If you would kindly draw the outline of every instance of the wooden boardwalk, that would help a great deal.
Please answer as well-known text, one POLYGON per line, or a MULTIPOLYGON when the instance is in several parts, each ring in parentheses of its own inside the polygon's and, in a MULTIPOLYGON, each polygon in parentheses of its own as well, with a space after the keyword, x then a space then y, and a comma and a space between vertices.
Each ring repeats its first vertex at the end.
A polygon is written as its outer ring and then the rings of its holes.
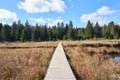
POLYGON ((76 80, 76 79, 68 62, 64 51, 63 48, 62 44, 60 43, 59 43, 54 53, 49 66, 47 73, 44 80, 76 80))

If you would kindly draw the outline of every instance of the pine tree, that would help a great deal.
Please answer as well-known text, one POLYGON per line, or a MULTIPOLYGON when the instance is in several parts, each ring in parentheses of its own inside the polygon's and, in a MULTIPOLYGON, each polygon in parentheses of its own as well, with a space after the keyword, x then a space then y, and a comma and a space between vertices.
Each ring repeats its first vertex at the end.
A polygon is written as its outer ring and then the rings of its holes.
POLYGON ((57 39, 62 40, 63 38, 63 32, 62 32, 64 24, 63 23, 59 23, 59 21, 56 28, 56 35, 57 39))
POLYGON ((49 26, 48 31, 49 41, 52 41, 52 35, 53 37, 52 32, 52 28, 50 27, 49 26))
POLYGON ((23 29, 22 32, 20 39, 21 42, 26 42, 27 41, 26 37, 28 35, 25 33, 27 33, 26 29, 23 29))
POLYGON ((25 30, 24 28, 25 33, 25 37, 26 39, 24 40, 28 41, 31 41, 31 33, 32 31, 31 26, 27 20, 25 23, 25 30))
POLYGON ((1 22, 0 24, 0 41, 2 41, 2 39, 1 35, 2 33, 1 34, 2 30, 3 26, 1 22))
POLYGON ((16 22, 13 22, 13 23, 11 27, 10 37, 10 41, 12 41, 12 42, 16 41, 16 34, 17 26, 16 22))
POLYGON ((20 36, 21 38, 22 31, 24 28, 24 27, 20 20, 18 20, 16 32, 16 41, 20 41, 20 36))
POLYGON ((73 26, 72 21, 70 21, 68 27, 68 39, 73 40, 74 38, 73 26))
POLYGON ((32 41, 36 41, 34 42, 39 41, 39 32, 37 27, 34 27, 32 33, 31 37, 32 41))
POLYGON ((68 38, 68 25, 67 23, 64 29, 63 28, 64 35, 63 36, 63 40, 67 40, 68 38))
POLYGON ((41 36, 42 41, 48 41, 49 39, 47 26, 46 25, 42 27, 42 38, 41 36))
POLYGON ((85 30, 85 38, 90 39, 92 39, 94 36, 94 32, 93 27, 90 21, 88 21, 87 26, 85 30))
POLYGON ((94 37, 97 38, 101 38, 101 31, 102 33, 101 28, 98 23, 98 21, 95 25, 94 30, 94 37))
POLYGON ((115 34, 116 34, 114 23, 115 22, 111 22, 108 24, 108 28, 110 32, 110 39, 113 39, 115 34))
POLYGON ((77 38, 78 40, 83 39, 84 39, 83 35, 84 37, 84 28, 77 28, 77 38))
POLYGON ((2 29, 1 33, 2 41, 10 41, 10 26, 6 24, 5 24, 3 28, 2 29))

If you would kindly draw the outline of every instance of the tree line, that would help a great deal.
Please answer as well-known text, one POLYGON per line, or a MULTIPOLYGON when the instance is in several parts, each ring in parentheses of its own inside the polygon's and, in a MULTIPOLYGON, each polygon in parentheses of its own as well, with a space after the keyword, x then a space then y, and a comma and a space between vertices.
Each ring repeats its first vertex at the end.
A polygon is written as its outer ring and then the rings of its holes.
POLYGON ((20 20, 17 22, 13 22, 13 24, 12 25, 4 24, 4 26, 1 22, 0 25, 0 42, 6 42, 4 41, 13 42, 19 41, 20 42, 32 41, 36 42, 41 41, 47 41, 64 40, 79 40, 90 39, 97 38, 114 39, 119 39, 120 35, 120 25, 116 24, 112 21, 107 24, 109 25, 100 26, 98 22, 95 24, 94 24, 89 21, 88 22, 85 28, 78 27, 74 27, 72 21, 69 21, 69 23, 65 24, 63 22, 59 23, 58 21, 57 25, 52 26, 48 27, 47 25, 38 25, 37 22, 35 26, 30 25, 28 21, 25 22, 25 24, 22 24, 20 20))

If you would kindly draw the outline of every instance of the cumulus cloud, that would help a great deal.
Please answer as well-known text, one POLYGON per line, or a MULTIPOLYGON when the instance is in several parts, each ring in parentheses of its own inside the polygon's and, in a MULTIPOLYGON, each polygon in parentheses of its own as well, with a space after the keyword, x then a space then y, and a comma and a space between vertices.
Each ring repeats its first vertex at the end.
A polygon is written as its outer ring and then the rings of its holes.
POLYGON ((19 9, 27 10, 25 11, 28 13, 39 13, 52 11, 57 12, 64 12, 64 10, 66 7, 65 2, 62 0, 26 0, 23 2, 19 2, 17 5, 19 9))
POLYGON ((8 19, 16 21, 17 20, 18 20, 16 13, 14 12, 9 11, 4 9, 0 9, 0 20, 7 20, 5 19, 9 20, 8 19))
POLYGON ((114 10, 110 10, 110 8, 106 6, 104 6, 102 7, 96 11, 92 13, 88 14, 83 14, 80 18, 81 22, 86 23, 87 23, 88 19, 89 20, 94 23, 99 22, 100 25, 103 25, 108 23, 109 21, 109 19, 105 16, 113 14, 114 13, 116 12, 114 10))
POLYGON ((114 10, 110 10, 110 8, 106 6, 101 7, 100 9, 98 9, 96 13, 100 15, 109 15, 115 13, 115 11, 114 10))
POLYGON ((46 23, 48 26, 52 26, 57 25, 58 22, 61 22, 59 23, 63 22, 63 19, 60 17, 54 18, 56 19, 50 18, 45 18, 42 17, 38 18, 29 18, 29 20, 34 26, 36 23, 45 25, 46 23))

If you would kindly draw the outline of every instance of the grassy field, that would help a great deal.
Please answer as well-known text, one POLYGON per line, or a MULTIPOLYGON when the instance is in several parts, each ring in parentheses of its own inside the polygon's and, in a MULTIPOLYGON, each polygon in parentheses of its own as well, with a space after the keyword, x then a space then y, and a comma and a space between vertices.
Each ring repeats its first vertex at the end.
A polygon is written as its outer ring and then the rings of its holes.
MULTIPOLYGON (((62 42, 64 47, 71 65, 78 79, 87 80, 120 80, 120 62, 116 62, 112 59, 111 58, 117 55, 120 55, 120 50, 119 43, 120 45, 120 40, 87 40, 83 41, 63 41, 62 42)), ((11 43, 5 42, 7 43, 0 43, 0 80, 43 80, 47 70, 53 52, 58 43, 62 41, 59 41, 55 41, 57 42, 31 42, 21 43, 17 42, 11 43)))
MULTIPOLYGON (((116 39, 116 41, 111 40, 113 41, 109 41, 105 40, 107 41, 83 41, 79 42, 76 46, 72 46, 72 43, 71 46, 73 47, 66 47, 65 50, 66 52, 71 65, 78 80, 120 80, 120 62, 117 62, 112 58, 119 55, 120 57, 120 47, 116 47, 119 45, 119 40, 118 43, 116 39), (114 47, 113 45, 118 45, 114 47), (101 46, 102 43, 103 46, 101 46), (107 43, 107 47, 106 45, 107 43), (100 44, 100 47, 99 45, 100 44)), ((75 45, 75 42, 74 43, 75 45)))
POLYGON ((39 43, 30 42, 26 43, 1 43, 0 46, 1 50, 0 48, 0 80, 42 80, 44 77, 46 73, 49 62, 55 47, 57 46, 57 45, 56 41, 55 43, 49 42, 41 42, 39 43))
POLYGON ((7 42, 3 43, 0 43, 0 49, 2 49, 6 48, 10 49, 23 48, 23 49, 30 48, 51 48, 56 47, 59 42, 58 41, 54 42, 50 41, 52 42, 27 42, 23 43, 17 42, 11 43, 7 42))

